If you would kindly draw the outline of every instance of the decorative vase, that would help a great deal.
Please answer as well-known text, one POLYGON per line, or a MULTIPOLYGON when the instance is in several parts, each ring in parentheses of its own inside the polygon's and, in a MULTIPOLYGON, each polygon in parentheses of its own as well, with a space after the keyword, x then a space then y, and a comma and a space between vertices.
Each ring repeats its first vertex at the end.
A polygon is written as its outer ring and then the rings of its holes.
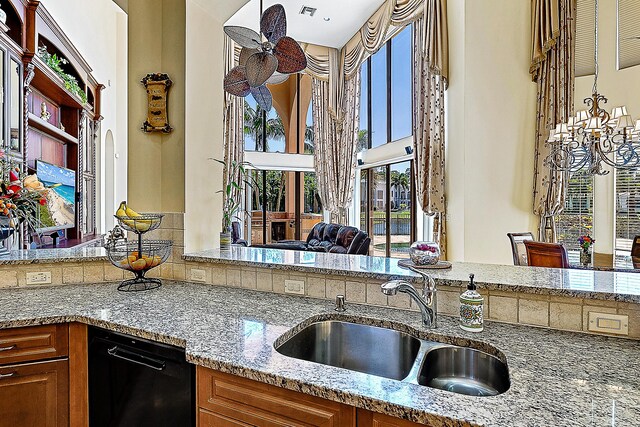
POLYGON ((231 246, 231 233, 228 231, 224 232, 220 232, 220 250, 230 250, 231 246))
POLYGON ((580 252, 580 263, 585 267, 589 267, 592 261, 592 254, 590 250, 586 250, 586 252, 583 248, 580 252))
POLYGON ((412 262, 416 265, 434 265, 438 263, 440 256, 440 249, 438 243, 432 242, 417 241, 412 244, 410 248, 410 258, 412 262))

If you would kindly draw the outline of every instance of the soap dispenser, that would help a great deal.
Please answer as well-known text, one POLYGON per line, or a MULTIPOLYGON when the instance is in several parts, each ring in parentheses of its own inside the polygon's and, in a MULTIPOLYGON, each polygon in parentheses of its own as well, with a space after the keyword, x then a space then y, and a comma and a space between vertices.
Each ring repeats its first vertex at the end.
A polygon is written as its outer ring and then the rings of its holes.
POLYGON ((469 274, 469 283, 465 292, 460 295, 460 326, 463 330, 473 332, 479 332, 483 331, 483 305, 484 299, 477 290, 474 281, 474 274, 469 274))

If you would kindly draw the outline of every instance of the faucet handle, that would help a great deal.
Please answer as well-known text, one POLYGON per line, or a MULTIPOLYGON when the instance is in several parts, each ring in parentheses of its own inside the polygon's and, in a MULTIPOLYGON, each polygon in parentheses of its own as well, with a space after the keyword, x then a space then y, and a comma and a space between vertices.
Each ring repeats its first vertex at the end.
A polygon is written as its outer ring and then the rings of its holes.
POLYGON ((345 296, 340 294, 336 295, 335 304, 335 311, 339 312, 343 312, 346 311, 345 300, 345 296))

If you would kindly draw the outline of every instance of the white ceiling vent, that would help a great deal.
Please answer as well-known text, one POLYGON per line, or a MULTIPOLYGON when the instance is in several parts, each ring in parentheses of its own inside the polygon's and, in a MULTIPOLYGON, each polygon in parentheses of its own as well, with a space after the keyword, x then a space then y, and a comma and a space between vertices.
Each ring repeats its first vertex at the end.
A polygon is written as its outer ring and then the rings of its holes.
POLYGON ((303 6, 299 13, 302 15, 307 15, 311 17, 313 17, 315 13, 317 10, 316 8, 307 6, 303 6))

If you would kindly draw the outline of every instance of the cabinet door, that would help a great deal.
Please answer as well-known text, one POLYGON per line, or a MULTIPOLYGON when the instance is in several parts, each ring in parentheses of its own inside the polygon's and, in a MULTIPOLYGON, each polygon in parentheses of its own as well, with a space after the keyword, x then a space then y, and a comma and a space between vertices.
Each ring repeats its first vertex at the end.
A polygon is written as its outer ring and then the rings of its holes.
POLYGON ((53 361, 4 366, 0 367, 0 427, 30 426, 55 427, 69 426, 68 415, 68 366, 66 360, 53 361))
POLYGON ((357 427, 424 427, 424 425, 415 423, 386 415, 373 412, 361 409, 357 409, 357 427))
POLYGON ((203 409, 199 409, 198 418, 198 426, 201 427, 251 427, 251 425, 243 422, 234 420, 205 410, 203 409))
POLYGON ((200 426, 258 426, 262 427, 281 426, 303 426, 350 427, 355 426, 355 408, 338 403, 250 380, 200 367, 197 367, 197 399, 199 408, 206 410, 206 414, 200 413, 200 426))

